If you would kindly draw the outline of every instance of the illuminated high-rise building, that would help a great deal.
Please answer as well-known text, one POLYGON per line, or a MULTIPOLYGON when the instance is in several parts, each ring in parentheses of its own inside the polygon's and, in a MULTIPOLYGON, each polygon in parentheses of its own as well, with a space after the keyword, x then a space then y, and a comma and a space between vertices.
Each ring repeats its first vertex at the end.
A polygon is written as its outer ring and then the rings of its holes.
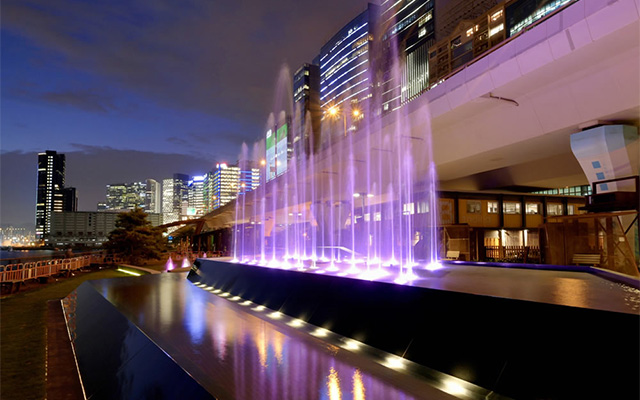
POLYGON ((107 209, 115 211, 128 210, 134 209, 136 207, 144 209, 144 200, 146 189, 146 183, 142 182, 134 182, 132 183, 122 183, 110 184, 106 186, 106 199, 107 209))
POLYGON ((404 103, 419 95, 428 88, 429 78, 428 50, 435 40, 434 0, 394 1, 386 0, 381 3, 380 20, 381 39, 380 41, 381 57, 378 65, 377 76, 379 87, 381 111, 384 114, 397 109, 404 103))
POLYGON ((206 175, 200 176, 193 176, 191 180, 188 183, 188 203, 187 214, 189 217, 200 216, 204 215, 205 211, 204 192, 204 186, 206 175))
POLYGON ((293 80, 294 100, 294 112, 299 115, 297 120, 300 121, 300 128, 293 140, 293 146, 308 155, 312 152, 317 152, 320 142, 320 122, 321 116, 320 97, 320 72, 319 65, 314 63, 310 64, 305 63, 295 72, 293 80))
POLYGON ((46 239, 49 235, 51 231, 52 215, 55 212, 60 212, 65 211, 65 194, 64 190, 65 178, 65 154, 59 154, 55 151, 48 150, 38 154, 38 170, 36 209, 36 238, 39 240, 46 239))
POLYGON ((146 179, 146 186, 145 197, 144 201, 145 207, 144 208, 146 212, 151 213, 156 213, 158 214, 162 212, 162 192, 160 183, 153 179, 146 179))
POLYGON ((225 205, 237 197, 239 193, 243 194, 251 191, 257 188, 260 183, 260 170, 250 165, 243 169, 236 165, 230 167, 225 163, 218 163, 212 173, 211 186, 211 190, 210 194, 211 198, 212 209, 216 209, 225 205))
POLYGON ((368 100, 373 96, 374 74, 374 67, 376 56, 374 41, 380 7, 370 3, 365 11, 352 20, 330 39, 322 48, 319 56, 320 70, 320 103, 323 110, 333 107, 338 107, 344 110, 355 108, 368 113, 368 100))
POLYGON ((183 216, 186 218, 188 203, 188 188, 189 176, 184 174, 174 174, 172 178, 164 179, 162 187, 162 206, 163 222, 164 224, 181 220, 183 216))

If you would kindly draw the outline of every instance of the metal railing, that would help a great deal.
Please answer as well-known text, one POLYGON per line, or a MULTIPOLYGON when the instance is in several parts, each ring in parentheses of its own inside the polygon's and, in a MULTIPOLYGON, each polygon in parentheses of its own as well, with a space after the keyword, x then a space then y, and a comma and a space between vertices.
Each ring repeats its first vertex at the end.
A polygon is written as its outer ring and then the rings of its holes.
POLYGON ((32 261, 27 261, 4 265, 0 266, 0 283, 10 283, 23 282, 31 279, 35 279, 52 276, 64 273, 69 273, 79 270, 92 264, 109 264, 122 262, 121 256, 110 254, 90 254, 67 258, 62 258, 32 261))

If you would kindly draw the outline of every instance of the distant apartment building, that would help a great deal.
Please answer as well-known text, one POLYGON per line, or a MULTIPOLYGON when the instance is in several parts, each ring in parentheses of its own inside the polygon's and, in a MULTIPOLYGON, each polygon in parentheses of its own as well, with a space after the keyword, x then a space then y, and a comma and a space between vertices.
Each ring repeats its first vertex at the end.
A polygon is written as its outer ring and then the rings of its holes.
MULTIPOLYGON (((75 246, 98 247, 108 240, 108 236, 116 227, 115 225, 119 212, 103 211, 105 212, 65 212, 55 213, 52 220, 52 228, 51 235, 47 238, 46 243, 58 247, 75 246)), ((154 227, 162 224, 162 215, 148 212, 147 219, 154 227)))
POLYGON ((66 159, 64 154, 59 154, 55 151, 48 150, 38 154, 37 181, 36 216, 36 239, 41 240, 46 238, 51 231, 52 218, 54 213, 66 211, 74 211, 77 207, 77 203, 76 192, 74 188, 65 188, 65 167, 66 159))
POLYGON ((178 221, 183 219, 183 215, 186 219, 188 204, 188 183, 190 179, 188 175, 176 173, 172 178, 163 179, 162 190, 162 206, 163 222, 164 224, 178 221))

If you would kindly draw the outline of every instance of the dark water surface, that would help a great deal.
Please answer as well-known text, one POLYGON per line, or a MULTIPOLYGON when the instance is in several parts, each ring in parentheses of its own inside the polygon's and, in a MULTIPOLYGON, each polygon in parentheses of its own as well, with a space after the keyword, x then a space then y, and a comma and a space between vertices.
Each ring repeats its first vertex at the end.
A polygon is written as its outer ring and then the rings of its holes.
POLYGON ((126 317, 208 391, 218 398, 243 399, 354 399, 447 399, 453 397, 420 381, 382 367, 367 358, 328 343, 281 323, 273 323, 257 316, 248 307, 215 295, 186 281, 186 274, 162 274, 139 277, 96 281, 91 284, 126 317))

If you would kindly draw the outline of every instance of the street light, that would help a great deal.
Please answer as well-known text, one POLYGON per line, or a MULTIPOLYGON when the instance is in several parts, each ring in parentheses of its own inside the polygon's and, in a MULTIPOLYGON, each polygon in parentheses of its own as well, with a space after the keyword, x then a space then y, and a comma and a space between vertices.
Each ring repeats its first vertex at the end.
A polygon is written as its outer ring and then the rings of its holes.
MULTIPOLYGON (((327 111, 329 115, 335 118, 340 114, 340 110, 338 106, 331 106, 327 111)), ((358 119, 362 114, 361 114, 360 110, 356 109, 352 109, 352 116, 354 119, 358 119)), ((346 113, 342 113, 344 128, 344 136, 348 135, 347 134, 347 126, 346 113)))

